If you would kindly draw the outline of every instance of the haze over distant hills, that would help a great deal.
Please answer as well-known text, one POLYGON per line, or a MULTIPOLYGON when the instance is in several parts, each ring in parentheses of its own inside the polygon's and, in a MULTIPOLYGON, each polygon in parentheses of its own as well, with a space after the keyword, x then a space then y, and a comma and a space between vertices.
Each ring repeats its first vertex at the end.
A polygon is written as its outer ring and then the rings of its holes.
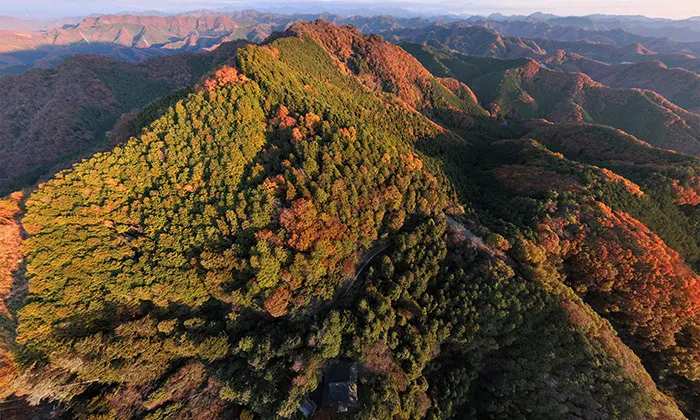
POLYGON ((177 14, 151 12, 111 15, 97 15, 84 18, 68 18, 42 22, 26 21, 5 17, 0 19, 0 73, 11 73, 34 67, 45 67, 55 65, 64 57, 75 53, 94 53, 111 55, 120 60, 139 61, 153 55, 170 54, 181 51, 194 51, 210 49, 227 40, 244 39, 254 42, 261 41, 273 32, 282 30, 293 21, 322 18, 336 24, 352 24, 366 33, 380 33, 392 36, 392 31, 420 28, 434 24, 442 27, 452 22, 463 27, 489 28, 504 36, 515 36, 529 40, 530 45, 538 45, 537 54, 547 50, 552 53, 556 42, 579 42, 593 45, 566 45, 567 51, 581 53, 595 59, 614 63, 646 60, 655 55, 673 65, 697 70, 697 65, 691 60, 700 54, 700 38, 695 39, 693 34, 699 25, 697 20, 675 21, 629 17, 592 16, 581 18, 563 18, 540 14, 507 17, 496 15, 486 18, 475 16, 462 19, 458 16, 411 17, 334 15, 327 13, 290 15, 250 11, 200 11, 177 14), (644 30, 627 30, 641 24, 656 25, 666 23, 686 36, 678 38, 671 33, 651 36, 644 30), (605 51, 615 47, 622 50, 605 51), (586 51, 598 48, 598 52, 586 51))

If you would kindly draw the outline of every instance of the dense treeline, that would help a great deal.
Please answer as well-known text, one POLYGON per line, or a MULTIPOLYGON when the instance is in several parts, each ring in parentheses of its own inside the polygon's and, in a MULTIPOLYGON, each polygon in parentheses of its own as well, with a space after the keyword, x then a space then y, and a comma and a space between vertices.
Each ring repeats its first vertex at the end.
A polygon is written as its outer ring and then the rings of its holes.
POLYGON ((661 213, 660 208, 638 186, 608 170, 573 163, 532 140, 508 140, 484 147, 482 158, 473 170, 481 175, 472 177, 480 183, 471 196, 481 215, 491 214, 499 218, 494 222, 481 218, 507 238, 515 241, 514 258, 532 270, 534 276, 547 284, 558 281, 566 283, 600 314, 610 320, 625 343, 638 353, 647 368, 662 387, 673 393, 687 413, 697 412, 697 327, 700 299, 697 293, 698 276, 681 257, 643 224, 625 212, 646 211, 640 217, 649 219, 661 213), (523 239, 516 239, 519 233, 524 235, 523 239))
MULTIPOLYGON (((318 387, 325 369, 338 357, 359 361, 360 418, 679 418, 697 412, 698 277, 662 237, 690 262, 698 249, 687 226, 673 223, 698 217, 665 192, 649 198, 656 175, 671 176, 657 185, 690 189, 695 160, 650 151, 648 161, 628 159, 629 181, 591 158, 577 163, 558 142, 501 139, 536 132, 538 127, 503 124, 476 106, 468 87, 434 77, 414 62, 411 72, 381 62, 402 53, 380 39, 321 23, 300 25, 265 45, 240 48, 231 62, 208 73, 201 83, 159 99, 124 121, 126 134, 141 133, 108 152, 100 153, 45 182, 27 199, 23 226, 29 237, 24 243, 29 292, 1 359, 5 393, 36 403, 59 401, 58 415, 81 417, 126 418, 264 418, 300 416, 299 404, 318 387), (664 216, 663 202, 682 213, 664 216), (330 30, 336 43, 323 42, 330 30)), ((17 200, 7 203, 14 224, 19 210, 17 200)))
POLYGON ((598 195, 605 197, 606 202, 614 208, 621 210, 640 220, 692 265, 696 265, 699 257, 700 234, 697 216, 691 209, 699 203, 697 195, 700 190, 697 184, 700 161, 696 158, 650 147, 624 132, 607 127, 587 124, 550 124, 530 123, 532 129, 527 135, 533 137, 553 151, 558 152, 571 159, 609 169, 636 183, 645 192, 645 198, 641 199, 625 194, 619 194, 620 189, 612 189, 603 184, 598 195))
MULTIPOLYGON (((125 63, 98 56, 72 56, 55 69, 36 69, 20 74, 0 78, 0 195, 32 185, 39 179, 99 150, 105 150, 114 146, 115 140, 109 133, 123 114, 131 113, 165 95, 194 83, 214 66, 220 65, 234 55, 237 48, 245 43, 224 44, 212 53, 151 58, 140 64, 125 63)), ((135 134, 127 130, 126 137, 135 134)))

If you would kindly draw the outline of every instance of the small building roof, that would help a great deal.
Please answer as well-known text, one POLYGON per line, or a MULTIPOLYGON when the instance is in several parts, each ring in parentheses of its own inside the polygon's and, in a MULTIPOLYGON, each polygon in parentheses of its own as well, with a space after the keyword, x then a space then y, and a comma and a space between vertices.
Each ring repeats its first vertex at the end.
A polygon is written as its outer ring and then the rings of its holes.
POLYGON ((346 360, 348 361, 334 361, 327 369, 324 376, 324 392, 323 396, 322 407, 328 407, 335 408, 338 412, 353 411, 359 410, 359 404, 357 380, 357 362, 346 360))

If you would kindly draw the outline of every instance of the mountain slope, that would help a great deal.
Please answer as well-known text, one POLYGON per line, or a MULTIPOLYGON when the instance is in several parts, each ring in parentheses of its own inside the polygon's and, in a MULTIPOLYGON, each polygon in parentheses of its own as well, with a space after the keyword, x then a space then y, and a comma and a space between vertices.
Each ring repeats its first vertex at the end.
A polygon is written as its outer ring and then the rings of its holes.
POLYGON ((465 54, 507 59, 511 58, 534 57, 542 56, 547 52, 539 47, 536 42, 516 37, 507 37, 481 26, 475 26, 463 23, 457 23, 447 26, 437 25, 421 28, 408 28, 386 32, 387 39, 397 42, 423 43, 431 46, 448 48, 465 54))
MULTIPOLYGON (((636 356, 615 335, 613 329, 558 279, 544 279, 536 269, 538 252, 522 252, 528 228, 497 234, 478 222, 477 212, 487 204, 472 207, 469 188, 490 178, 492 160, 514 157, 501 142, 469 141, 429 120, 425 105, 436 105, 414 84, 425 70, 413 63, 406 74, 393 62, 386 72, 371 60, 399 51, 379 40, 321 23, 294 29, 264 46, 247 46, 236 53, 236 67, 224 66, 156 120, 141 135, 58 174, 31 194, 23 224, 30 236, 26 244, 30 294, 19 316, 17 393, 36 403, 43 398, 63 401, 66 415, 223 417, 232 416, 291 417, 303 399, 318 386, 325 368, 336 358, 351 358, 361 363, 362 415, 379 418, 499 417, 684 418, 674 403, 660 392, 636 356), (346 71, 350 58, 371 63, 369 74, 346 71), (332 45, 312 38, 331 30, 348 42, 332 45), (395 94, 369 82, 407 82, 395 94)), ((595 168, 587 168, 592 178, 606 185, 623 185, 595 168)), ((492 225, 516 227, 517 218, 499 223, 488 210, 482 214, 492 225)))
MULTIPOLYGON (((697 404, 697 327, 699 298, 697 286, 700 277, 671 249, 644 224, 629 214, 638 206, 657 205, 646 196, 645 191, 653 192, 651 184, 644 190, 612 172, 570 161, 560 154, 552 152, 533 139, 499 141, 485 153, 472 170, 483 175, 472 177, 487 194, 474 194, 476 205, 489 212, 513 223, 532 229, 533 238, 515 246, 522 262, 548 284, 559 278, 612 324, 624 342, 636 352, 659 385, 674 396, 690 418, 700 409, 697 404)), ((641 217, 648 218, 649 214, 641 213, 641 217)), ((506 225, 500 229, 513 229, 506 225)))
POLYGON ((657 93, 635 89, 612 89, 595 82, 582 73, 565 73, 546 69, 533 60, 527 59, 505 61, 481 57, 472 57, 454 53, 440 51, 420 45, 405 45, 406 49, 436 75, 455 78, 471 87, 482 105, 493 113, 507 119, 534 118, 544 118, 556 122, 593 122, 612 126, 623 130, 655 146, 695 155, 700 154, 700 115, 688 112, 671 103, 657 93))
POLYGON ((56 165, 65 163, 103 146, 105 132, 110 131, 123 113, 127 119, 133 117, 132 112, 154 100, 197 80, 229 50, 237 46, 227 46, 215 54, 154 58, 142 64, 121 63, 101 56, 73 56, 54 70, 35 70, 22 74, 0 78, 0 195, 32 184, 56 165))
POLYGON ((698 113, 700 109, 700 75, 683 69, 675 68, 668 68, 664 63, 656 61, 634 64, 614 64, 610 65, 575 54, 566 53, 559 51, 542 61, 550 68, 556 68, 569 72, 582 72, 601 84, 615 88, 639 88, 656 91, 675 104, 689 111, 698 113))
POLYGON ((647 48, 638 43, 626 45, 619 47, 614 45, 588 41, 567 41, 538 38, 530 39, 505 35, 487 27, 458 22, 449 25, 439 24, 416 28, 403 28, 387 31, 383 34, 394 43, 420 43, 439 49, 453 50, 461 54, 507 59, 525 58, 544 59, 549 55, 555 55, 560 50, 576 54, 607 63, 618 63, 644 62, 652 60, 664 62, 668 67, 680 67, 700 74, 700 60, 693 55, 678 53, 658 53, 647 48))
POLYGON ((299 22, 291 27, 287 33, 300 37, 309 37, 318 43, 330 54, 338 60, 342 70, 355 75, 365 86, 374 91, 395 94, 409 105, 417 109, 434 109, 455 108, 475 116, 484 116, 488 115, 479 105, 468 87, 464 86, 467 92, 458 96, 446 87, 420 64, 415 58, 399 47, 384 41, 381 37, 374 35, 366 36, 352 26, 340 27, 321 20, 312 23, 299 22))
POLYGON ((558 153, 569 159, 605 168, 623 176, 641 188, 645 193, 645 199, 624 208, 630 215, 640 220, 657 234, 686 261, 697 268, 700 257, 700 234, 696 222, 697 215, 688 210, 700 203, 697 198, 700 193, 698 178, 700 171, 700 163, 697 158, 651 147, 647 144, 619 130, 603 126, 576 123, 556 124, 538 121, 530 124, 526 136, 535 139, 551 150, 558 153))

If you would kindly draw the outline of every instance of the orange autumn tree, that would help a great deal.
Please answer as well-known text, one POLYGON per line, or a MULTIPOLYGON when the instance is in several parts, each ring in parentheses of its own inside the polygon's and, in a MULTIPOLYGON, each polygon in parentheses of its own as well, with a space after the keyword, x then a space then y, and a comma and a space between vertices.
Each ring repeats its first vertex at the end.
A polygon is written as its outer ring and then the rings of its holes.
POLYGON ((279 286, 274 292, 271 297, 264 301, 264 307, 271 316, 276 317, 284 316, 287 312, 287 308, 292 296, 291 292, 287 286, 279 286))
POLYGON ((247 81, 247 79, 244 75, 239 73, 235 68, 227 65, 224 65, 216 71, 212 77, 210 77, 203 82, 202 88, 207 91, 212 91, 218 88, 233 84, 241 84, 247 81))

